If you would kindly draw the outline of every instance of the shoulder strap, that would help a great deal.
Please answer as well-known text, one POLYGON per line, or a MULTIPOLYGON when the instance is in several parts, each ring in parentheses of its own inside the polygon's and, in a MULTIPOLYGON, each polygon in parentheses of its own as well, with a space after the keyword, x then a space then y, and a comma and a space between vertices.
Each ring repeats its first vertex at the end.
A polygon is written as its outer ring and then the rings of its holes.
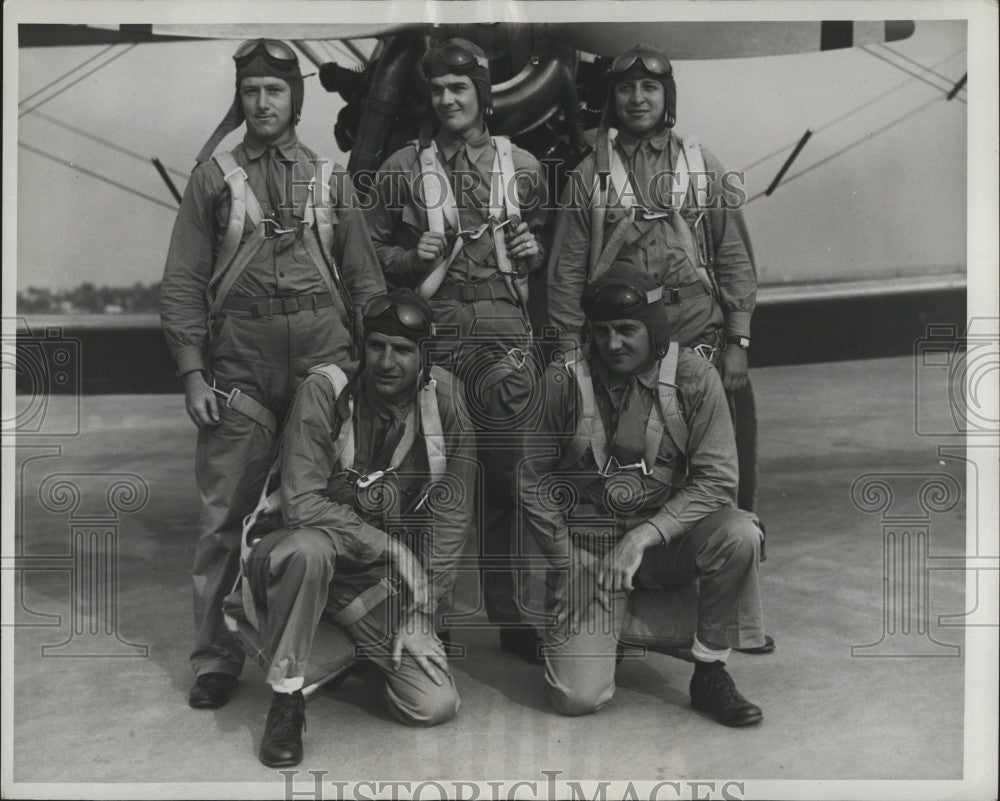
POLYGON ((516 171, 513 160, 511 140, 507 137, 499 136, 491 138, 496 152, 493 173, 501 183, 499 192, 490 191, 491 215, 502 221, 504 214, 508 219, 517 216, 522 216, 515 177, 516 171))
POLYGON ((609 151, 611 185, 615 190, 619 204, 627 214, 634 205, 634 195, 628 177, 628 173, 620 153, 615 146, 615 141, 609 132, 607 143, 609 151))
POLYGON ((337 217, 329 202, 331 181, 335 165, 331 160, 313 160, 314 173, 310 181, 303 216, 303 245, 313 261, 331 297, 341 300, 349 319, 351 312, 350 298, 339 272, 333 253, 333 244, 337 217))
MULTIPOLYGON (((663 419, 664 427, 682 453, 687 454, 689 429, 681 413, 677 397, 676 374, 680 350, 678 343, 672 341, 665 356, 661 361, 658 379, 658 392, 660 411, 663 419)), ((655 446, 659 448, 659 439, 655 446)))
POLYGON ((445 171, 440 159, 436 143, 432 140, 428 146, 419 151, 419 159, 422 193, 428 221, 428 229, 433 232, 444 233, 446 220, 456 233, 460 230, 457 204, 445 171))
POLYGON ((430 379, 419 393, 420 424, 423 431, 431 481, 437 481, 445 474, 447 465, 443 429, 437 397, 437 389, 438 379, 441 375, 441 368, 433 365, 430 371, 430 379))
MULTIPOLYGON (((343 421, 335 446, 339 461, 344 470, 353 467, 355 455, 355 446, 353 422, 354 403, 352 397, 349 401, 349 418, 343 421)), ((331 384, 334 391, 335 399, 340 397, 349 380, 346 375, 336 364, 328 363, 311 367, 308 372, 323 375, 331 384)))
POLYGON ((577 464, 589 448, 592 449, 597 469, 602 470, 607 462, 607 438, 602 419, 597 408, 589 366, 585 358, 566 362, 566 368, 574 377, 581 394, 581 403, 579 411, 576 432, 564 452, 561 462, 562 468, 577 464))
POLYGON ((221 171, 230 192, 230 212, 226 232, 216 258, 212 276, 207 287, 210 299, 213 292, 220 305, 238 276, 263 242, 263 235, 248 238, 241 249, 245 219, 249 219, 256 233, 263 218, 263 212, 258 200, 248 185, 245 171, 237 163, 231 152, 224 151, 214 154, 213 159, 221 171), (226 275, 225 288, 214 289, 226 275), (235 269, 234 262, 243 262, 235 269), (247 249, 252 249, 249 255, 244 255, 247 249))

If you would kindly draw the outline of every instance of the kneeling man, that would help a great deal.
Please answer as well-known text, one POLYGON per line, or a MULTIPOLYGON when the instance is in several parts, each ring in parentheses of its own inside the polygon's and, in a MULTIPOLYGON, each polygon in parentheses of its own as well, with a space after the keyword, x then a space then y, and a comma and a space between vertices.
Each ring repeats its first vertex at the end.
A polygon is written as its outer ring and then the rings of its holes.
POLYGON ((378 692, 391 713, 404 724, 428 726, 446 722, 456 714, 460 703, 436 629, 436 619, 450 604, 458 562, 472 517, 475 441, 469 430, 457 381, 440 368, 423 368, 419 343, 431 335, 432 312, 426 302, 407 289, 372 298, 364 307, 364 352, 360 370, 353 380, 329 365, 312 369, 296 394, 280 445, 280 529, 266 534, 253 546, 246 561, 245 578, 261 637, 271 660, 266 679, 274 691, 260 751, 260 761, 271 767, 296 765, 301 761, 304 717, 303 679, 317 625, 324 613, 345 629, 360 653, 377 666, 378 692))
POLYGON ((532 453, 547 444, 550 456, 526 459, 522 465, 520 494, 525 522, 549 562, 549 600, 558 618, 546 649, 546 679, 554 705, 562 714, 577 715, 599 710, 613 696, 618 638, 629 631, 630 595, 698 580, 697 623, 692 649, 695 665, 690 691, 692 706, 733 727, 760 722, 762 710, 741 696, 724 666, 732 648, 756 647, 764 643, 758 571, 761 535, 754 516, 736 508, 738 473, 734 435, 723 386, 712 364, 691 350, 669 341, 663 290, 655 278, 636 267, 616 265, 585 290, 581 304, 588 321, 591 343, 578 360, 550 366, 546 372, 542 440, 532 438, 532 453))

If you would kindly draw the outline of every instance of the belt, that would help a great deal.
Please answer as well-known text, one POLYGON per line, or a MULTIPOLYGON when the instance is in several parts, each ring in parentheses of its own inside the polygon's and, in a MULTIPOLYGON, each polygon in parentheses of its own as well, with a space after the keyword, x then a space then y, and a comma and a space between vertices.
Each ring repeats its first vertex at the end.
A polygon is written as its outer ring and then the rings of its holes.
POLYGON ((331 306, 335 303, 330 293, 318 293, 275 298, 269 297, 230 297, 223 303, 223 309, 228 310, 248 312, 254 317, 272 316, 276 314, 282 314, 286 315, 305 310, 314 310, 331 306))
POLYGON ((454 299, 466 302, 472 302, 482 300, 504 301, 516 305, 516 299, 512 297, 502 280, 491 280, 479 283, 453 283, 439 287, 434 297, 445 299, 454 299))
POLYGON ((699 280, 691 283, 668 288, 664 287, 663 301, 665 305, 671 305, 679 303, 686 299, 708 294, 703 284, 699 280))

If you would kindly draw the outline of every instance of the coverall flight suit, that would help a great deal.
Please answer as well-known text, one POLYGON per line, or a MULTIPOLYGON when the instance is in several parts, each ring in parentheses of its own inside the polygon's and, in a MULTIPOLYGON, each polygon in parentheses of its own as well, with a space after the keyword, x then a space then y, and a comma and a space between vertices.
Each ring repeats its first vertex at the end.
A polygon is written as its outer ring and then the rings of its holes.
MULTIPOLYGON (((719 303, 707 292, 672 226, 685 224, 683 220, 665 218, 634 223, 612 265, 633 265, 657 277, 664 285, 671 339, 690 348, 705 345, 716 349, 713 362, 717 364, 727 336, 750 338, 750 323, 756 300, 756 277, 751 255, 747 249, 741 211, 722 206, 724 168, 712 154, 702 148, 708 180, 708 220, 713 242, 714 260, 710 268, 718 289, 719 303)), ((596 154, 589 154, 574 171, 577 176, 568 182, 560 206, 557 240, 548 273, 548 306, 550 322, 568 334, 580 333, 585 319, 579 301, 587 281, 591 244, 591 204, 585 200, 594 184, 596 154)), ((648 139, 638 139, 622 129, 613 143, 647 206, 669 205, 670 178, 664 174, 676 169, 683 142, 668 129, 648 139), (649 186, 658 192, 659 198, 647 198, 649 186)), ((754 510, 756 503, 756 417, 750 384, 733 394, 736 416, 740 473, 739 508, 754 510)), ((608 208, 603 220, 605 247, 625 214, 613 187, 609 187, 608 208)), ((693 214, 693 183, 686 200, 684 214, 693 214)), ((738 199, 731 195, 730 205, 738 199)))
MULTIPOLYGON (((173 230, 161 288, 161 318, 167 342, 182 375, 198 369, 223 393, 238 390, 270 411, 280 426, 296 389, 310 367, 321 362, 349 363, 353 310, 345 310, 341 298, 332 296, 302 241, 304 209, 316 154, 300 144, 292 130, 269 149, 250 134, 232 151, 264 213, 281 227, 296 230, 265 240, 233 286, 216 319, 209 319, 210 302, 207 291, 217 254, 226 233, 232 196, 219 167, 212 161, 195 168, 189 181, 173 230), (274 186, 277 161, 292 161, 293 207, 282 209, 285 186, 274 186)), ((242 518, 253 508, 273 455, 274 435, 261 424, 231 408, 219 398, 220 425, 199 430, 196 457, 196 475, 202 506, 193 570, 195 646, 190 659, 196 675, 212 672, 239 675, 244 658, 242 649, 223 621, 221 607, 237 576, 242 518)), ((334 204, 337 218, 332 254, 354 306, 384 291, 384 282, 361 212, 350 208, 350 199, 341 195, 334 204)), ((248 219, 243 233, 244 243, 254 229, 248 219)), ((336 187, 350 188, 350 180, 333 181, 336 187)))
MULTIPOLYGON (((618 637, 628 628, 629 594, 600 590, 596 581, 600 560, 625 533, 646 520, 660 532, 664 543, 647 548, 633 583, 637 594, 699 580, 696 633, 699 640, 720 646, 756 647, 764 643, 758 568, 761 535, 753 515, 735 508, 737 467, 731 420, 720 379, 709 363, 689 349, 681 348, 676 375, 678 404, 690 432, 685 453, 665 429, 650 476, 635 468, 646 452, 646 430, 650 414, 660 414, 657 393, 659 362, 632 378, 611 375, 598 358, 589 358, 596 407, 607 433, 607 452, 623 469, 607 469, 600 475, 590 445, 575 464, 564 464, 562 455, 576 432, 583 399, 576 381, 563 367, 551 366, 547 372, 543 420, 544 442, 555 455, 529 458, 522 466, 521 502, 526 525, 549 560, 549 599, 553 608, 575 608, 581 621, 574 628, 568 619, 549 633, 545 675, 554 705, 562 713, 572 715, 595 711, 613 697, 618 637), (566 493, 566 481, 575 489, 566 493)), ((668 620, 659 625, 677 637, 668 620)))
POLYGON ((250 553, 247 571, 264 643, 272 659, 267 678, 273 685, 303 676, 317 625, 323 612, 344 626, 349 636, 381 670, 383 699, 395 716, 404 723, 429 726, 452 718, 460 703, 450 676, 440 688, 430 680, 412 657, 405 653, 400 671, 393 670, 391 656, 400 610, 409 593, 391 574, 385 552, 390 535, 404 540, 421 561, 430 584, 430 615, 439 616, 450 608, 458 561, 465 545, 473 503, 471 478, 475 472, 475 438, 460 421, 464 414, 460 385, 444 372, 435 370, 437 395, 447 461, 445 474, 431 487, 426 447, 420 432, 394 471, 363 489, 355 484, 356 476, 387 469, 403 434, 405 417, 414 409, 385 402, 368 387, 364 371, 337 399, 329 381, 321 375, 308 375, 295 398, 280 445, 282 529, 263 536, 250 553), (343 425, 352 423, 348 397, 355 396, 353 419, 356 455, 352 472, 340 464, 336 444, 343 425))
MULTIPOLYGON (((458 339, 452 346, 440 345, 441 362, 462 379, 466 390, 466 400, 479 441, 479 456, 484 478, 480 554, 484 558, 483 591, 488 618, 495 623, 519 623, 522 619, 518 598, 518 576, 511 566, 510 555, 524 552, 515 539, 511 501, 512 463, 511 435, 538 411, 529 407, 535 395, 532 388, 541 374, 536 357, 531 353, 525 316, 499 274, 494 244, 488 232, 477 239, 466 241, 430 302, 439 331, 451 326, 458 339), (528 351, 527 358, 508 355, 513 347, 528 351)), ((417 147, 411 144, 390 156, 379 170, 378 203, 368 214, 369 229, 389 285, 417 288, 430 267, 417 256, 416 245, 428 226, 420 179, 421 169, 417 147)), ((490 189, 496 151, 485 126, 480 134, 467 143, 441 131, 434 139, 457 205, 461 230, 476 230, 490 217, 490 189)), ((547 186, 542 168, 532 155, 516 146, 511 148, 521 215, 538 242, 540 252, 519 267, 531 275, 545 266, 548 217, 546 209, 547 186)), ((457 232, 448 229, 445 252, 450 254, 457 232)))

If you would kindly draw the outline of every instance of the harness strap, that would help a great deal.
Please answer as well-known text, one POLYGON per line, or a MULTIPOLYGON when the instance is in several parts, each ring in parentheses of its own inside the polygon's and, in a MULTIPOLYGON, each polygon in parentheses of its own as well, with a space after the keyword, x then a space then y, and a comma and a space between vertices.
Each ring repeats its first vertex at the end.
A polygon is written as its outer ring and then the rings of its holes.
POLYGON ((365 589, 341 610, 331 613, 332 619, 341 626, 348 627, 356 623, 387 599, 398 594, 391 581, 387 578, 382 578, 379 582, 365 589))
POLYGON ((433 365, 430 372, 430 379, 421 390, 419 394, 420 422, 423 429, 429 469, 432 482, 438 480, 445 474, 447 465, 443 429, 437 397, 437 388, 438 378, 442 373, 441 368, 433 365))
MULTIPOLYGON (((658 378, 658 404, 651 409, 645 432, 644 463, 651 467, 648 474, 666 484, 674 485, 682 471, 655 464, 664 432, 668 434, 682 453, 686 453, 689 434, 688 427, 681 414, 677 400, 676 373, 680 350, 677 342, 671 342, 667 352, 660 362, 658 378)), ((576 433, 564 452, 560 465, 565 468, 577 464, 590 447, 598 471, 602 471, 608 463, 608 442, 602 419, 596 405, 592 379, 587 361, 583 359, 566 362, 566 368, 575 378, 581 394, 581 407, 576 433)))
POLYGON ((317 269, 323 282, 331 296, 340 300, 349 320, 352 305, 349 293, 346 288, 333 255, 333 246, 337 216, 329 204, 334 163, 326 159, 314 161, 314 173, 310 181, 302 217, 302 243, 317 269), (317 184, 317 173, 320 179, 317 184))
POLYGON ((227 407, 255 421, 273 436, 277 434, 278 427, 276 418, 270 410, 250 396, 244 393, 238 388, 234 388, 228 394, 212 386, 212 390, 223 398, 227 407))
POLYGON ((230 190, 231 204, 227 228, 213 268, 213 274, 208 286, 210 292, 232 265, 233 260, 240 248, 244 227, 244 219, 248 218, 255 228, 260 225, 263 218, 263 211, 258 200, 247 184, 247 176, 243 168, 238 165, 230 151, 223 151, 214 155, 213 159, 219 167, 230 190))

